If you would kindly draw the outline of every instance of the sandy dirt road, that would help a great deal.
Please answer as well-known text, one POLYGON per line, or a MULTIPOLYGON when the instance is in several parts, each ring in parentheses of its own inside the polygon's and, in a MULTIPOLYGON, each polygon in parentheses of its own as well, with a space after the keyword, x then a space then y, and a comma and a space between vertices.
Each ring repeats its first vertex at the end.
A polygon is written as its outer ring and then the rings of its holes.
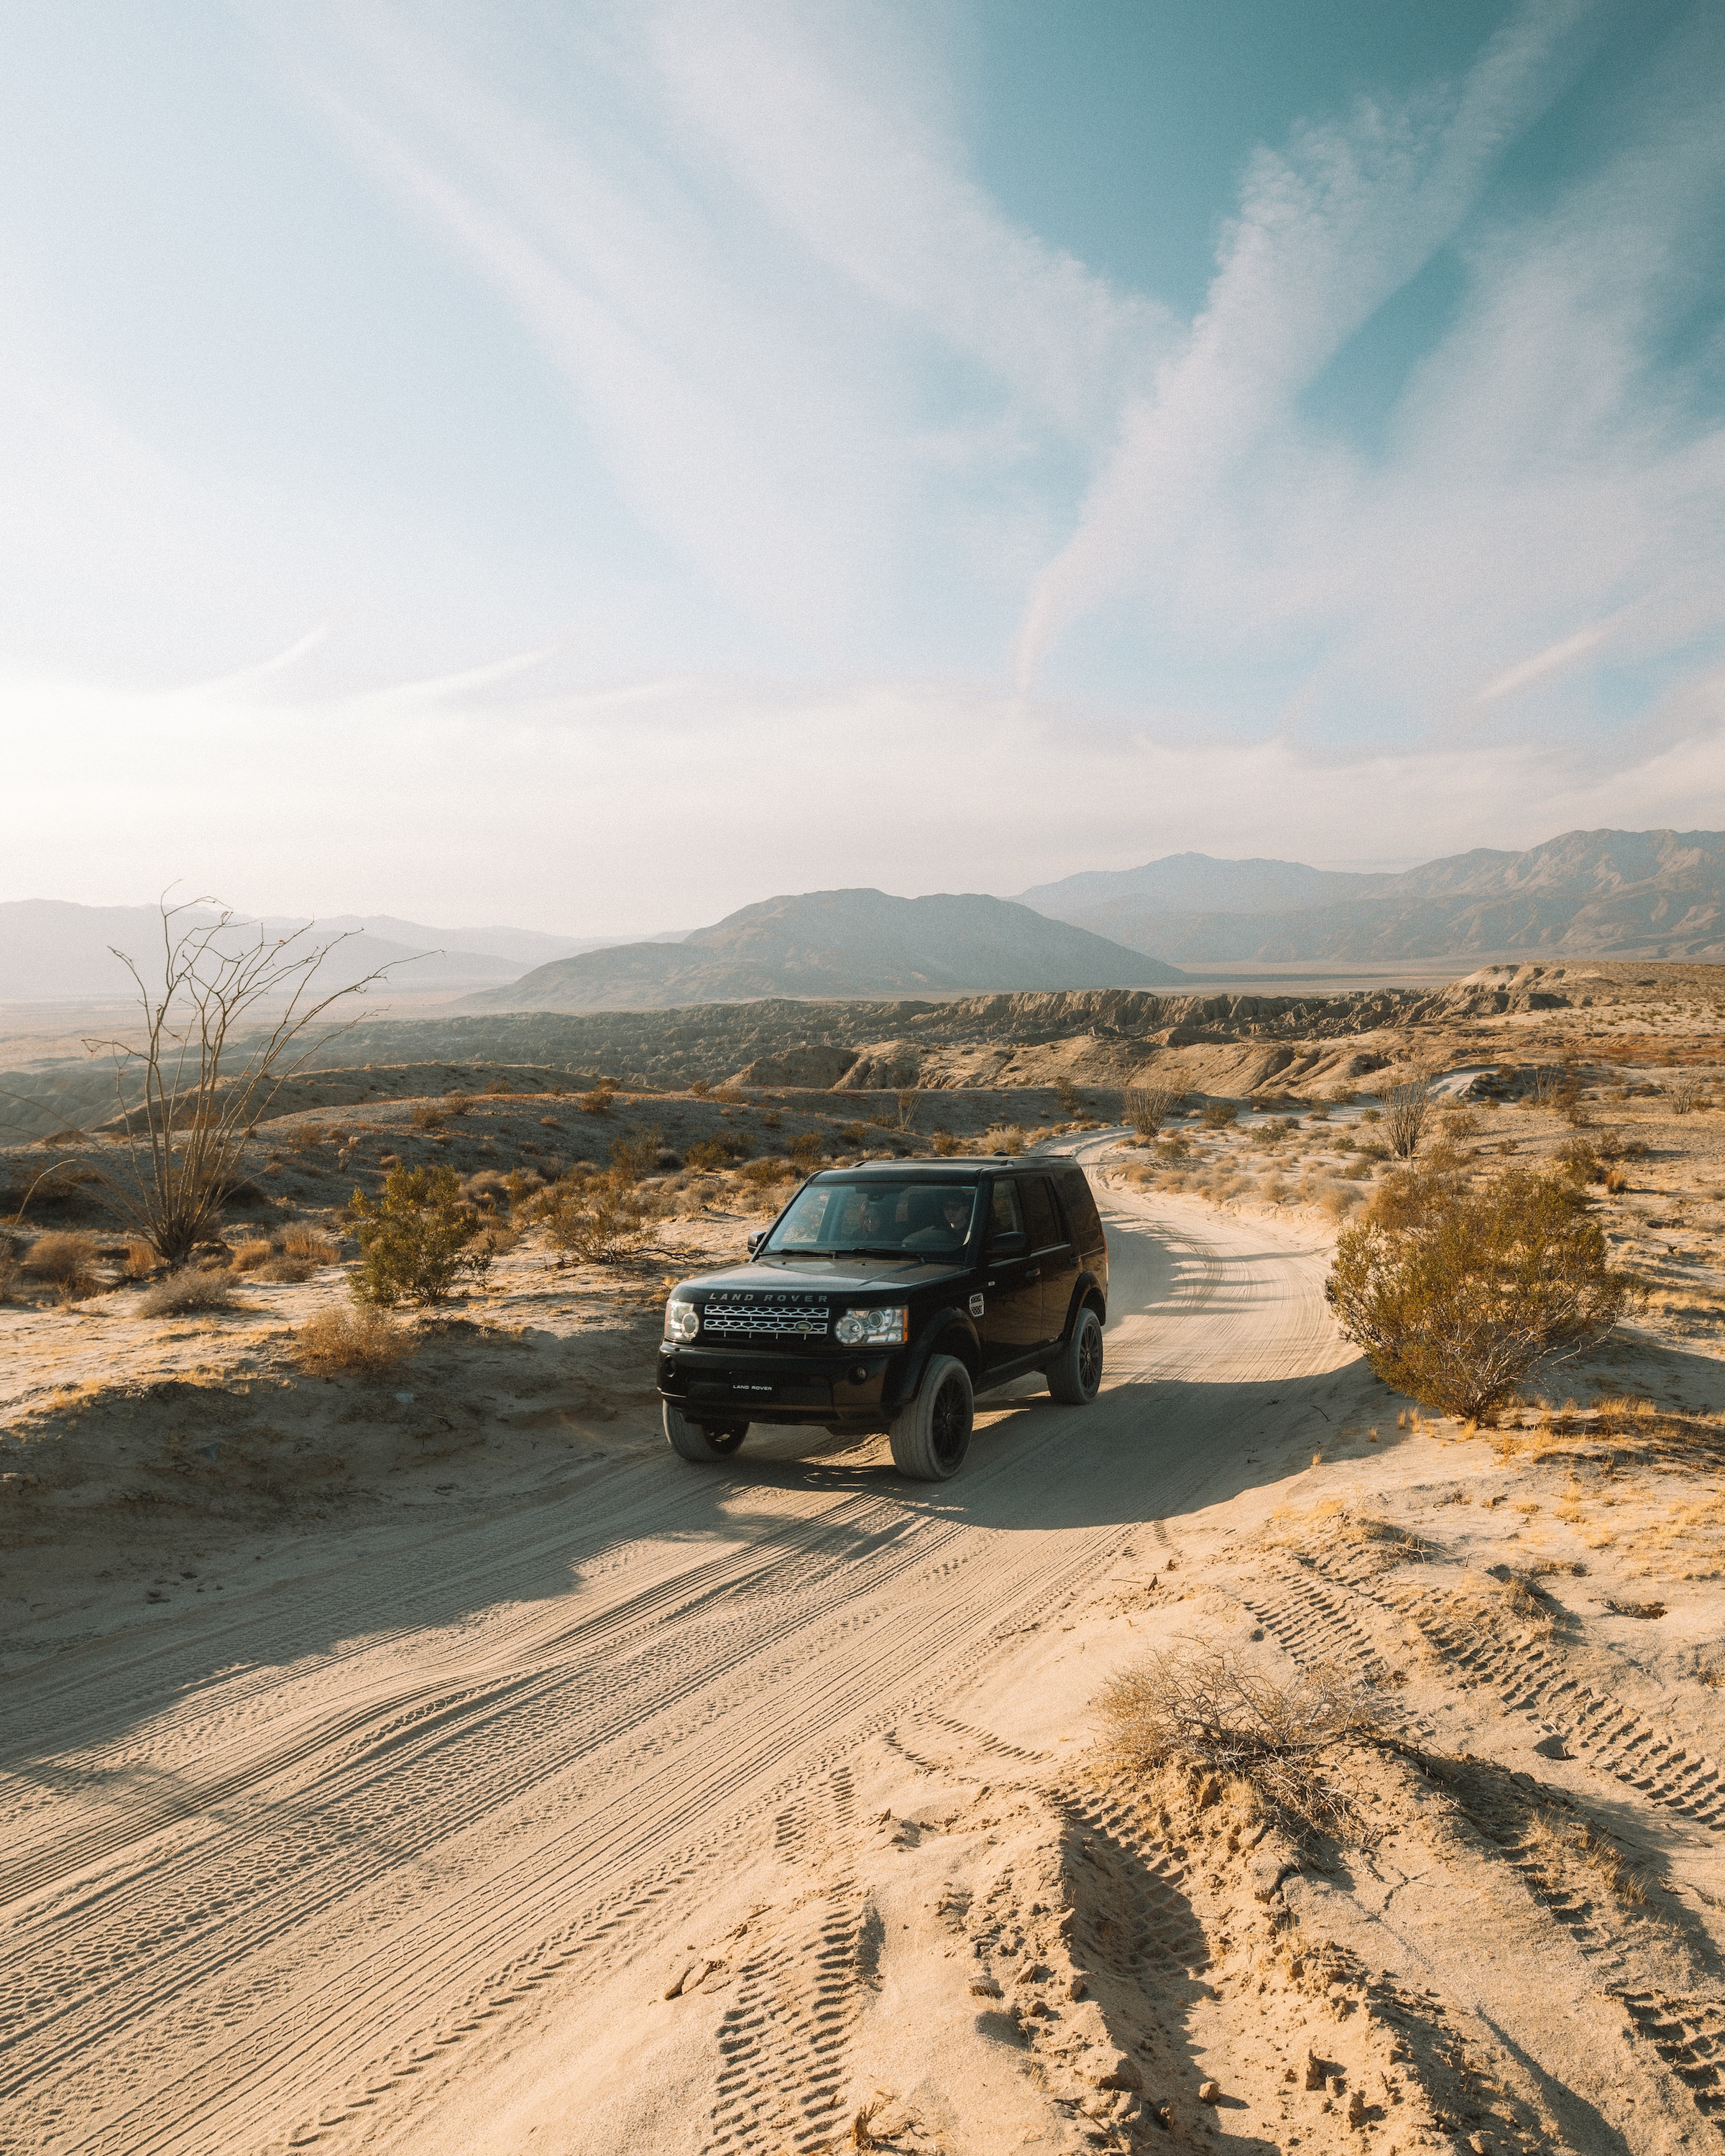
MULTIPOLYGON (((440 1527, 356 1529, 295 1577, 65 1654, 11 1687, 0 1758, 0 1881, 8 1936, 0 2004, 0 2145, 13 2152, 239 2152, 290 2147, 587 2147, 581 2132, 490 2131, 548 2068, 608 2090, 604 2147, 661 2150, 812 2147, 844 2071, 842 1980, 824 2015, 818 1983, 803 2035, 747 2062, 755 2095, 777 2076, 803 2107, 782 2140, 765 2137, 706 2035, 632 2082, 614 2000, 662 1996, 662 1969, 758 1856, 846 1813, 859 1748, 913 1727, 964 1735, 952 1704, 1010 1676, 1039 1635, 1159 1522, 1284 1474, 1340 1416, 1358 1368, 1327 1318, 1316 1233, 1105 1200, 1115 1270, 1105 1394, 1087 1411, 1026 1397, 986 1414, 963 1475, 941 1488, 902 1483, 879 1441, 756 1440, 724 1471, 691 1471, 644 1432, 535 1507, 440 1527)), ((847 1922, 839 1891, 812 1914, 809 1948, 818 1965, 828 1909, 837 1939, 847 1922)))

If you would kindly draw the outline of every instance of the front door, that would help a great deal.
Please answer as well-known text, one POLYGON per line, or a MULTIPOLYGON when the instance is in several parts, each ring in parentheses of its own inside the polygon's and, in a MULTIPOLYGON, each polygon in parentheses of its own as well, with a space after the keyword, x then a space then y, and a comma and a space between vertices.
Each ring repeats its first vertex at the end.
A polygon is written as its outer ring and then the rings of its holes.
POLYGON ((978 1325, 983 1344, 984 1378, 1032 1353, 1042 1341, 1041 1267, 1031 1254, 1016 1178, 1001 1178, 992 1184, 982 1291, 985 1306, 978 1325))

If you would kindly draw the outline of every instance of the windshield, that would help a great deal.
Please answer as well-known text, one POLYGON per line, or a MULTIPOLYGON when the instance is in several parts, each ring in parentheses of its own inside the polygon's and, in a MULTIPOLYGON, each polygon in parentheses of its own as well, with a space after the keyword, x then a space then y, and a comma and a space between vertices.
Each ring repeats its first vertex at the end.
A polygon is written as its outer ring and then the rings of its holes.
POLYGON ((894 1255, 937 1255, 960 1251, 969 1240, 978 1194, 974 1184, 947 1185, 871 1178, 867 1180, 820 1182, 801 1193, 762 1248, 762 1255, 819 1252, 894 1255))

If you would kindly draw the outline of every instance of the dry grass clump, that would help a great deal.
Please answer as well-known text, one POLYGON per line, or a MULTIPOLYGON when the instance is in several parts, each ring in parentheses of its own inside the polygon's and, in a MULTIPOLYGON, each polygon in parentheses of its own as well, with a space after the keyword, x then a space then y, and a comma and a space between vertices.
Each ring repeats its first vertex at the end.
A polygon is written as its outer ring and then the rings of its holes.
POLYGON ((1616 1842, 1579 1817, 1553 1810, 1541 1810, 1531 1820, 1521 1850, 1544 1871, 1559 1878, 1579 1866, 1618 1903, 1637 1908, 1646 1906, 1649 1897, 1647 1878, 1616 1842))
POLYGON ((55 1231, 39 1235, 23 1260, 23 1270, 31 1277, 63 1285, 89 1276, 100 1255, 95 1238, 85 1234, 55 1231))
POLYGON ((320 1311, 295 1332, 289 1349, 299 1368, 313 1375, 382 1375, 398 1368, 412 1356, 416 1345, 414 1336, 378 1306, 362 1303, 320 1311))
POLYGON ((1280 1546, 1296 1549, 1309 1548, 1315 1540, 1322 1541, 1327 1556, 1348 1552, 1371 1556, 1379 1569, 1422 1560, 1430 1554, 1431 1544, 1417 1533, 1389 1521, 1353 1511, 1343 1499, 1326 1498, 1306 1512, 1279 1511, 1274 1519, 1281 1532, 1274 1538, 1280 1546))
POLYGON ((1172 1761, 1183 1761, 1245 1784, 1266 1806, 1313 1826, 1340 1829, 1351 1822, 1355 1809, 1350 1792, 1326 1756, 1337 1748, 1378 1733, 1369 1693, 1351 1673, 1335 1666, 1304 1671, 1283 1680, 1219 1651, 1201 1650, 1155 1654, 1114 1677, 1099 1699, 1110 1763, 1138 1774, 1172 1761))
POLYGON ((266 1239, 239 1243, 233 1248, 229 1262, 232 1270, 241 1273, 255 1270, 266 1265, 275 1255, 271 1243, 266 1239))
POLYGON ((447 1110, 440 1104, 427 1101, 418 1104, 412 1111, 411 1121, 413 1127, 425 1131, 434 1132, 444 1128, 447 1118, 447 1110))
POLYGON ((226 1269, 213 1271, 186 1266, 174 1271, 143 1291, 137 1307, 141 1315, 150 1317, 187 1315, 199 1311, 221 1311, 234 1307, 232 1277, 226 1269))

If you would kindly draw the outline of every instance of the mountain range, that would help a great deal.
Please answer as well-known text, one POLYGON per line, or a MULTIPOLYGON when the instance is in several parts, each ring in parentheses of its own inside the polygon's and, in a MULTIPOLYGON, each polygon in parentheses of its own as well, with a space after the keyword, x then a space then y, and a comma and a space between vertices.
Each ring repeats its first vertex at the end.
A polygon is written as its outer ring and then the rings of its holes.
POLYGON ((1132 870, 1086 873, 1022 894, 1022 902, 1054 917, 1179 964, 1409 960, 1428 957, 1613 957, 1725 961, 1725 832, 1576 830, 1520 853, 1480 850, 1433 861, 1399 875, 1357 875, 1270 860, 1226 861, 1195 855, 1170 856, 1132 870))
POLYGON ((630 1010, 774 997, 839 998, 941 995, 976 991, 1158 987, 1184 981, 1180 971, 1082 928, 1061 923, 1020 904, 984 895, 935 895, 906 900, 866 888, 780 896, 746 907, 674 943, 644 942, 572 956, 538 968, 506 988, 470 995, 459 1007, 465 1010, 630 1010))

